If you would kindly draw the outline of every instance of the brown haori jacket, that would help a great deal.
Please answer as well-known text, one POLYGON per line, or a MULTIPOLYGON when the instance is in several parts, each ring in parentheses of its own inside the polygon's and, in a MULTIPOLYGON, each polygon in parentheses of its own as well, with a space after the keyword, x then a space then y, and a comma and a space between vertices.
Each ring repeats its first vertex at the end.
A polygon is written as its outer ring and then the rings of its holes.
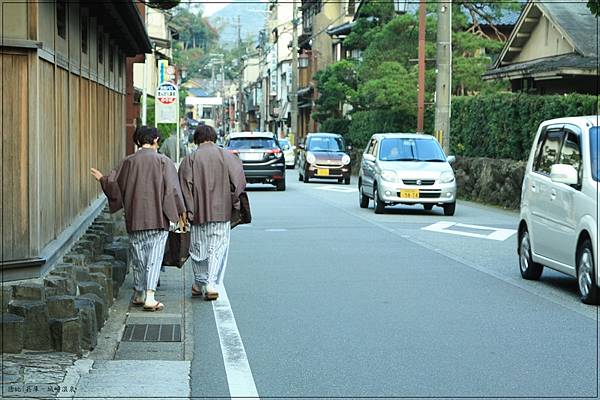
POLYGON ((179 168, 179 177, 182 191, 188 213, 188 218, 192 224, 203 224, 209 222, 221 222, 230 221, 233 208, 239 209, 239 196, 245 190, 246 182, 241 160, 236 156, 222 149, 212 142, 200 144, 195 152, 183 159, 179 168))
POLYGON ((100 181, 102 188, 108 199, 111 214, 124 208, 127 232, 155 229, 169 230, 169 221, 177 222, 180 215, 186 211, 174 163, 167 157, 158 153, 155 149, 141 148, 135 153, 127 157, 107 176, 103 176, 100 181))

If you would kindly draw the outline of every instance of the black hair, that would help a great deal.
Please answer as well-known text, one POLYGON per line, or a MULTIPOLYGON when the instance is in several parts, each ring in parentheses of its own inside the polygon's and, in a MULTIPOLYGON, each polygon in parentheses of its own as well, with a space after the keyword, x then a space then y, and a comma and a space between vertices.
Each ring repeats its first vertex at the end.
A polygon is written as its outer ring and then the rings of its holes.
POLYGON ((155 139, 160 138, 157 128, 153 127, 149 127, 144 125, 137 128, 134 134, 134 143, 140 147, 146 144, 150 144, 150 145, 154 143, 155 139))
POLYGON ((194 135, 194 143, 198 145, 207 141, 216 142, 217 136, 215 130, 211 126, 203 124, 198 126, 195 130, 194 135))

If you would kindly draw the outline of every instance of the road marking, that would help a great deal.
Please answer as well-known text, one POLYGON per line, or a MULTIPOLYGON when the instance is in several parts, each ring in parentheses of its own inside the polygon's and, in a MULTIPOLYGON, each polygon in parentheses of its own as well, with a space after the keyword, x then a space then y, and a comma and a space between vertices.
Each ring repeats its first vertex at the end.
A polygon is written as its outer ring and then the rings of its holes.
POLYGON ((279 228, 274 228, 270 229, 267 229, 264 231, 269 232, 287 232, 288 230, 289 229, 279 228))
POLYGON ((450 222, 448 221, 442 221, 420 229, 424 230, 463 236, 498 241, 504 241, 514 235, 518 231, 511 229, 506 229, 489 227, 450 222), (478 230, 483 232, 487 231, 487 233, 477 233, 460 230, 462 228, 473 230, 478 230), (458 228, 460 229, 450 229, 448 228, 458 228))
POLYGON ((221 286, 219 292, 219 298, 213 302, 213 309, 224 362, 229 389, 231 399, 252 398, 258 398, 258 394, 242 340, 238 330, 234 315, 224 286, 221 286))
POLYGON ((323 186, 315 187, 314 189, 318 190, 322 190, 338 192, 343 193, 353 193, 358 191, 358 189, 356 188, 341 187, 331 186, 327 185, 329 186, 323 186))

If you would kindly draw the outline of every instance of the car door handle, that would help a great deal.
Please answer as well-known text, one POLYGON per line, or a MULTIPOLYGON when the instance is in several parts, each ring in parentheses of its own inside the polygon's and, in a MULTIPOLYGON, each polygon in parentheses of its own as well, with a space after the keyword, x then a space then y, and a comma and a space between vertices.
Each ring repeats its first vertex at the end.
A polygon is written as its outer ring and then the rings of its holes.
POLYGON ((535 184, 536 183, 532 183, 530 187, 531 187, 531 191, 535 193, 536 191, 537 193, 537 188, 535 184))
POLYGON ((555 200, 557 193, 555 189, 552 189, 551 194, 551 200, 555 200))

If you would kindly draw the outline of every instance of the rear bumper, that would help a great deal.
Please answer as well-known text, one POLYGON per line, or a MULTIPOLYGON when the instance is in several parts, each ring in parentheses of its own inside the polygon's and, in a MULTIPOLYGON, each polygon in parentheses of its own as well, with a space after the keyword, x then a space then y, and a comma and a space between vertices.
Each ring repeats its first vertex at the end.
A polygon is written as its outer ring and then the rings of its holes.
POLYGON ((261 166, 244 165, 244 171, 246 179, 248 183, 260 183, 276 181, 285 179, 285 165, 282 161, 271 165, 259 165, 261 166))

